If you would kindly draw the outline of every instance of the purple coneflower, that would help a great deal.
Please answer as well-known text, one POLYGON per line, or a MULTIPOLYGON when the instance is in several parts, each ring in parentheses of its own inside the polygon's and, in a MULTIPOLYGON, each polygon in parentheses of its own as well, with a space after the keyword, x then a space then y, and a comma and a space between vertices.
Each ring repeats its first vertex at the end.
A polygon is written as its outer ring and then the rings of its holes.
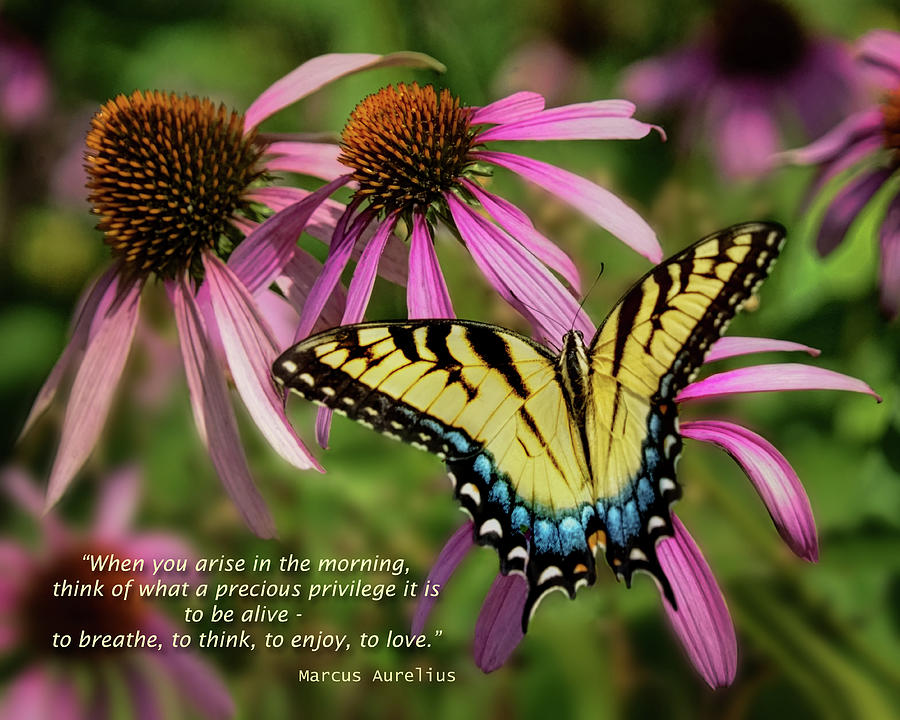
POLYGON ((798 120, 807 137, 817 137, 850 110, 856 98, 857 81, 850 55, 840 42, 807 33, 789 8, 773 0, 728 0, 717 5, 710 29, 695 43, 664 56, 639 62, 628 69, 623 93, 645 107, 677 107, 684 115, 682 126, 694 134, 685 140, 695 145, 709 136, 721 172, 728 176, 755 176, 772 168, 772 156, 781 146, 779 126, 782 120, 798 120))
POLYGON ((859 215, 870 210, 879 213, 881 261, 880 276, 882 310, 893 319, 900 310, 900 195, 897 183, 900 164, 900 33, 876 29, 860 40, 858 57, 867 73, 883 88, 882 103, 850 116, 822 137, 806 147, 784 153, 781 157, 788 162, 819 165, 818 172, 808 195, 812 199, 826 188, 835 189, 832 180, 842 185, 833 196, 821 219, 816 238, 817 249, 822 256, 827 255, 840 244, 859 215))
MULTIPOLYGON (((160 92, 137 92, 108 101, 93 118, 85 156, 90 202, 115 262, 84 293, 76 313, 71 340, 38 395, 23 433, 48 406, 66 374, 74 373, 58 450, 50 475, 47 502, 53 505, 92 451, 106 418, 135 333, 141 290, 153 277, 164 283, 173 306, 196 425, 224 484, 251 530, 264 537, 274 534, 273 521, 250 475, 227 390, 225 370, 229 372, 251 416, 275 451, 295 467, 321 469, 286 420, 282 403, 268 376, 271 362, 289 338, 277 338, 270 321, 300 308, 322 265, 295 244, 302 230, 328 242, 342 207, 328 196, 346 181, 335 144, 285 140, 268 142, 258 136, 255 128, 270 115, 337 78, 365 69, 399 64, 438 67, 430 58, 412 53, 390 55, 332 54, 312 59, 272 85, 242 115, 205 99, 160 92), (294 171, 331 181, 315 192, 283 187, 266 187, 265 182, 276 169, 294 171), (264 205, 280 212, 260 224, 256 211, 264 205), (269 290, 274 281, 284 296, 269 290)), ((343 292, 339 289, 320 298, 329 318, 336 320, 343 310, 343 292)))
POLYGON ((190 578, 182 572, 152 574, 153 559, 193 558, 191 549, 177 536, 153 532, 136 533, 127 529, 137 501, 138 479, 136 472, 124 469, 107 478, 90 532, 77 533, 64 526, 52 513, 43 514, 43 497, 21 471, 9 470, 2 475, 5 488, 19 505, 38 519, 43 529, 43 546, 37 552, 7 537, 0 541, 0 652, 10 657, 19 656, 26 662, 0 695, 0 717, 46 720, 117 717, 124 700, 131 717, 162 717, 173 690, 182 702, 204 718, 227 718, 234 714, 233 702, 223 681, 193 650, 170 647, 172 633, 180 629, 133 587, 127 598, 111 598, 111 586, 134 579, 136 583, 180 583, 190 578), (79 648, 82 632, 92 635, 129 636, 157 635, 164 647, 133 647, 129 649, 79 648), (118 570, 94 574, 84 556, 88 554, 143 560, 144 572, 118 570), (63 581, 93 584, 96 578, 104 584, 104 596, 54 597, 54 583, 63 581), (64 648, 65 636, 71 636, 71 644, 64 648))
POLYGON ((520 92, 483 107, 465 107, 447 90, 403 84, 387 87, 364 99, 354 110, 342 134, 340 161, 357 188, 339 223, 321 276, 316 281, 302 314, 297 336, 304 337, 311 331, 360 234, 370 226, 377 228, 361 257, 349 289, 344 323, 360 321, 370 295, 374 273, 386 238, 401 220, 410 240, 407 296, 410 318, 453 317, 452 305, 433 246, 436 227, 441 224, 459 237, 496 291, 531 323, 538 337, 554 343, 572 326, 586 329, 590 324, 572 293, 549 270, 556 271, 576 294, 580 288, 578 270, 568 256, 534 228, 527 216, 512 204, 482 188, 477 179, 495 166, 506 168, 564 200, 655 263, 662 255, 654 232, 638 214, 610 192, 566 170, 512 153, 486 149, 490 141, 597 139, 635 139, 644 137, 655 127, 633 119, 634 105, 622 100, 606 100, 546 109, 543 97, 533 92, 520 92))
MULTIPOLYGON (((692 663, 711 687, 726 686, 734 680, 737 664, 737 648, 734 628, 724 598, 704 557, 678 518, 673 514, 674 536, 662 538, 657 545, 658 560, 676 598, 677 609, 664 599, 665 610, 692 663)), ((682 436, 717 445, 734 458, 754 485, 782 538, 794 553, 808 561, 818 560, 817 534, 809 500, 793 468, 777 449, 753 431, 733 423, 717 420, 682 421, 680 428, 682 436)), ((862 381, 825 369, 802 364, 786 363, 753 366, 715 374, 688 385, 675 399, 681 403, 751 392, 821 389, 846 390, 878 396, 862 381)), ((474 648, 475 663, 487 673, 502 666, 522 639, 521 618, 527 595, 527 584, 521 576, 497 576, 487 595, 476 624, 474 648)), ((796 343, 762 338, 720 338, 705 360, 709 362, 746 354, 774 351, 804 351, 817 356, 819 351, 796 343)), ((471 522, 466 524, 452 535, 428 576, 428 583, 444 586, 461 560, 474 545, 471 522)), ((436 598, 420 599, 413 621, 412 633, 421 633, 436 598)))

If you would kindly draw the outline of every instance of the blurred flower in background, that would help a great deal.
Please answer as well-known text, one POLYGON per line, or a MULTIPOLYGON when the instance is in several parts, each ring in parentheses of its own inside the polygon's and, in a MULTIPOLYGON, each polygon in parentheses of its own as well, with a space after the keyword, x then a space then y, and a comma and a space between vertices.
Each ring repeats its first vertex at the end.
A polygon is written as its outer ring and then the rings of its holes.
POLYGON ((16 132, 26 129, 45 114, 50 105, 50 84, 47 70, 38 50, 25 40, 14 35, 0 19, 0 129, 16 132))
MULTIPOLYGON (((717 582, 697 545, 677 517, 672 513, 674 536, 661 538, 656 546, 659 562, 670 589, 657 583, 669 621, 698 672, 712 688, 732 684, 737 670, 737 644, 732 620, 717 582), (670 603, 669 589, 678 609, 670 603)), ((741 466, 761 498, 783 540, 797 556, 814 563, 818 558, 818 541, 809 498, 790 464, 772 444, 752 431, 734 423, 717 420, 682 421, 680 428, 681 436, 713 444, 727 452, 741 466)), ((753 366, 715 374, 687 385, 676 397, 678 404, 701 399, 717 399, 741 393, 826 389, 860 392, 882 399, 863 381, 825 369, 794 362, 753 366)), ((498 574, 486 597, 476 624, 474 646, 475 663, 485 672, 492 672, 503 665, 523 638, 521 623, 529 587, 522 576, 498 574)), ((804 351, 817 356, 820 351, 792 342, 765 338, 729 337, 720 339, 709 352, 706 363, 747 354, 778 351, 804 351)), ((444 547, 428 576, 428 584, 443 588, 465 555, 474 547, 472 522, 468 522, 454 533, 444 547)), ((436 597, 421 597, 411 626, 414 635, 422 632, 436 597)))
MULTIPOLYGON (((392 55, 332 54, 312 59, 269 87, 242 115, 208 100, 156 91, 118 95, 95 114, 87 139, 86 163, 90 203, 115 261, 84 293, 77 309, 69 343, 39 393, 23 430, 25 434, 53 399, 65 376, 74 373, 59 446, 49 478, 47 505, 55 503, 94 448, 104 424, 135 333, 142 290, 151 277, 163 281, 174 309, 195 422, 223 484, 251 529, 262 537, 274 535, 274 523, 250 475, 227 390, 225 371, 229 371, 252 418, 278 454, 297 468, 320 468, 291 427, 269 377, 270 364, 287 339, 278 340, 268 318, 281 330, 285 314, 295 319, 320 264, 295 244, 302 230, 329 241, 341 207, 328 196, 347 180, 336 160, 337 145, 290 139, 268 142, 258 137, 256 127, 270 115, 338 78, 368 68, 401 65, 441 68, 425 55, 400 53, 392 55), (277 169, 301 173, 331 181, 315 192, 263 185, 277 169), (283 211, 260 223, 260 205, 283 211), (282 294, 269 290, 274 281, 282 294)), ((344 297, 339 290, 322 299, 332 317, 339 315, 344 297)))
POLYGON ((817 174, 808 193, 810 203, 827 202, 827 207, 818 218, 815 247, 825 257, 841 244, 854 222, 869 218, 873 220, 872 230, 879 228, 881 260, 880 273, 880 299, 883 313, 894 319, 900 309, 900 175, 896 172, 900 164, 900 33, 875 29, 859 41, 858 59, 867 75, 879 84, 881 91, 880 103, 850 116, 820 138, 805 147, 783 153, 781 157, 784 161, 802 165, 818 165, 817 174))
POLYGON ((682 116, 680 128, 685 145, 709 144, 722 174, 732 177, 753 177, 772 169, 772 155, 782 147, 781 129, 799 123, 806 138, 818 137, 858 103, 859 81, 849 53, 841 42, 809 32, 787 5, 771 0, 727 0, 717 4, 709 27, 696 42, 664 56, 639 62, 625 70, 624 94, 647 109, 675 107, 682 116))
POLYGON ((3 489, 21 510, 32 515, 42 528, 41 546, 34 550, 8 537, 0 539, 0 651, 22 665, 0 696, 0 717, 36 720, 119 717, 124 709, 128 716, 147 718, 171 717, 176 708, 171 697, 174 690, 179 702, 206 718, 227 718, 234 714, 233 702, 223 681, 193 650, 169 647, 171 636, 178 628, 146 598, 140 597, 136 585, 126 599, 111 597, 111 586, 133 578, 136 582, 183 583, 187 578, 186 573, 151 573, 153 559, 190 559, 194 554, 180 538, 171 534, 134 532, 128 528, 137 503, 139 479, 135 470, 123 469, 109 476, 104 483, 90 531, 79 533, 67 527, 52 513, 43 514, 44 500, 34 483, 19 470, 9 468, 1 474, 3 489), (164 647, 135 647, 124 649, 79 647, 82 632, 92 635, 158 635, 164 647), (83 556, 88 553, 144 560, 144 572, 119 570, 95 574, 83 556), (54 583, 65 581, 92 585, 97 577, 104 582, 104 595, 54 596, 54 583), (70 647, 53 647, 54 634, 72 636, 70 647))

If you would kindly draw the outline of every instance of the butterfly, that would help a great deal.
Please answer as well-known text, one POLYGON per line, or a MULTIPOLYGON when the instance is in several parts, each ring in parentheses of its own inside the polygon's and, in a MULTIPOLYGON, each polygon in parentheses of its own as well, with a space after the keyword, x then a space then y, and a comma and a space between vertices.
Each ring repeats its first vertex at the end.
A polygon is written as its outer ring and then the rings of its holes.
POLYGON ((657 559, 656 542, 673 534, 670 506, 682 493, 674 471, 682 449, 675 395, 694 378, 708 350, 768 274, 784 243, 785 229, 778 224, 754 222, 734 226, 707 236, 652 269, 621 297, 587 346, 580 332, 568 331, 558 354, 516 332, 481 322, 443 319, 364 323, 333 328, 305 339, 282 354, 274 363, 273 376, 281 387, 389 436, 435 454, 446 463, 457 500, 472 517, 474 540, 498 550, 501 573, 522 573, 530 586, 521 624, 524 630, 539 600, 550 590, 563 590, 573 598, 578 588, 596 581, 595 553, 601 549, 614 573, 629 585, 634 571, 646 571, 656 578, 674 607, 675 597, 657 559))

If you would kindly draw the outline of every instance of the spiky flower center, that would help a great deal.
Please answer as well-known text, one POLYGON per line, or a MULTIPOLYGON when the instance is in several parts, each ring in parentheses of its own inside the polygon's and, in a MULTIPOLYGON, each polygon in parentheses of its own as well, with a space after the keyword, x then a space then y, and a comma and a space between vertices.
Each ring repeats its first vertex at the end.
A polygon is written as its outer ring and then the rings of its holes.
POLYGON ((340 162, 353 169, 353 178, 358 184, 357 197, 368 199, 372 210, 385 213, 421 211, 442 200, 443 193, 452 188, 474 161, 469 156, 475 134, 470 123, 471 112, 445 89, 438 92, 431 86, 420 87, 414 83, 386 87, 362 100, 353 111, 342 133, 340 162))
POLYGON ((715 27, 714 46, 719 66, 724 73, 735 76, 774 78, 793 70, 800 62, 806 51, 806 39, 802 27, 790 9, 773 0, 727 0, 719 5, 714 16, 715 27))
POLYGON ((122 259, 128 271, 141 275, 155 274, 170 279, 186 269, 199 272, 199 252, 204 249, 218 250, 221 240, 233 233, 229 220, 236 214, 249 212, 250 205, 244 196, 247 187, 263 174, 259 162, 263 149, 254 143, 254 134, 243 134, 243 116, 205 99, 168 93, 135 91, 131 96, 120 95, 106 103, 95 115, 86 142, 85 164, 89 178, 87 185, 93 213, 100 217, 99 227, 114 256, 122 259))
POLYGON ((85 554, 105 555, 111 552, 109 548, 85 544, 73 547, 51 559, 28 582, 22 604, 22 627, 28 639, 28 646, 44 653, 59 654, 93 655, 103 651, 102 647, 79 647, 82 631, 90 636, 103 635, 126 635, 140 629, 146 612, 146 605, 140 598, 135 584, 126 599, 112 597, 112 586, 125 583, 134 576, 124 571, 92 573, 88 564, 83 558, 85 554), (53 634, 72 636, 69 647, 52 646, 53 634), (94 594, 98 580, 102 584, 101 594, 94 594))

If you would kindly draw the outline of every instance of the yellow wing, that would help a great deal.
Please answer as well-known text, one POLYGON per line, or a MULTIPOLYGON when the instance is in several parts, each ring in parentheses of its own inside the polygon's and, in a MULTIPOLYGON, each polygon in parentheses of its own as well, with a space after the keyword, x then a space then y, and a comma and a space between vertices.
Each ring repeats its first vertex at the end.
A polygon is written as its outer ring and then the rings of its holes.
POLYGON ((675 464, 682 448, 674 397, 694 377, 711 345, 724 332, 730 320, 768 274, 784 242, 784 228, 770 223, 747 223, 708 236, 654 268, 622 298, 599 329, 589 349, 589 393, 585 423, 597 510, 605 522, 607 559, 617 573, 629 580, 633 570, 649 570, 667 587, 656 561, 655 541, 672 533, 669 504, 681 494, 675 478, 675 464))
POLYGON ((281 356, 274 365, 275 379, 286 388, 392 437, 437 454, 448 466, 456 497, 473 518, 476 541, 497 548, 502 572, 521 571, 530 583, 529 611, 545 591, 560 587, 573 595, 579 582, 593 582, 596 567, 587 539, 595 529, 583 511, 593 505, 591 486, 578 428, 574 427, 558 379, 557 358, 543 347, 522 336, 492 325, 463 321, 433 320, 392 323, 370 323, 339 327, 306 339, 281 356))

